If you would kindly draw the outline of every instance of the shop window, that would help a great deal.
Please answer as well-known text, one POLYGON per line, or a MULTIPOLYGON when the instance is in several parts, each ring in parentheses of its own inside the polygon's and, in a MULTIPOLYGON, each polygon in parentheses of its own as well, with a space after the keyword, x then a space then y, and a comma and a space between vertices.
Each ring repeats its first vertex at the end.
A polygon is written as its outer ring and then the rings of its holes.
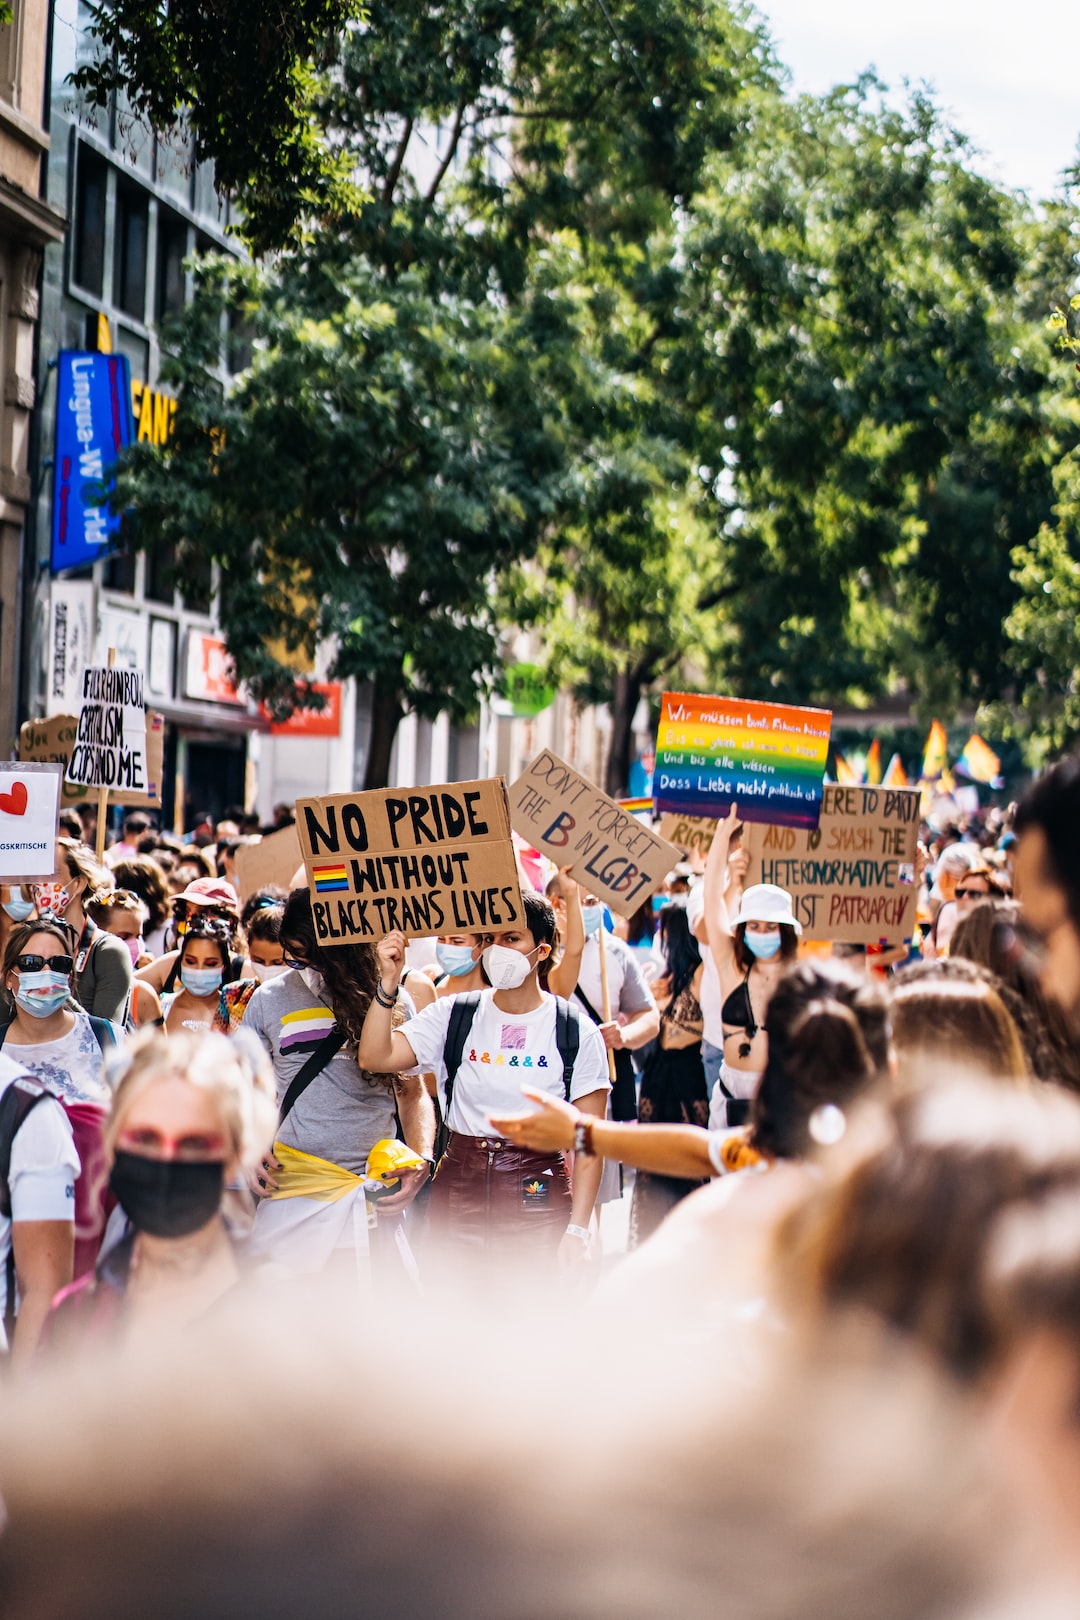
POLYGON ((104 277, 106 194, 108 165, 87 147, 80 144, 78 155, 74 234, 74 280, 94 298, 102 298, 104 277))
POLYGON ((118 188, 116 230, 116 260, 114 274, 114 302, 128 314, 141 321, 145 320, 146 308, 148 205, 146 192, 121 184, 118 188))
POLYGON ((188 227, 182 219, 164 209, 158 209, 157 319, 161 320, 180 311, 185 303, 185 283, 184 262, 188 252, 188 227))
POLYGON ((145 597, 151 601, 171 606, 174 600, 175 584, 175 552, 171 546, 158 544, 147 550, 146 563, 145 597))

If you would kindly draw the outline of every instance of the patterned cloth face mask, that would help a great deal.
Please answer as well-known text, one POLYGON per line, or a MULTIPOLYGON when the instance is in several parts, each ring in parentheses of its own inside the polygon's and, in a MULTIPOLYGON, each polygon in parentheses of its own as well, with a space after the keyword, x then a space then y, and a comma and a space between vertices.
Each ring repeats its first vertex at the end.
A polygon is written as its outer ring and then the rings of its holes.
POLYGON ((42 920, 51 919, 61 920, 72 898, 65 884, 48 882, 33 886, 33 897, 39 916, 42 920))

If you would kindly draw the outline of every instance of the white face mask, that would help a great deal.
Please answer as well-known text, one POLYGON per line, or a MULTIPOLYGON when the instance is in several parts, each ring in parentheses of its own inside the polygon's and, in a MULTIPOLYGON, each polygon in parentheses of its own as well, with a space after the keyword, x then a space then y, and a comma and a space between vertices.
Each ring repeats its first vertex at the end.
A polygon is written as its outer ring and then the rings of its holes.
POLYGON ((494 945, 484 949, 482 957, 484 968, 491 985, 497 990, 513 989, 522 986, 533 968, 529 958, 541 947, 534 947, 534 951, 527 954, 505 947, 494 945))
POLYGON ((301 976, 310 991, 317 996, 321 996, 324 988, 324 980, 322 974, 316 969, 312 967, 306 967, 301 970, 301 976))
POLYGON ((263 964, 252 962, 252 970, 257 980, 261 983, 274 979, 290 971, 286 963, 270 964, 263 964))

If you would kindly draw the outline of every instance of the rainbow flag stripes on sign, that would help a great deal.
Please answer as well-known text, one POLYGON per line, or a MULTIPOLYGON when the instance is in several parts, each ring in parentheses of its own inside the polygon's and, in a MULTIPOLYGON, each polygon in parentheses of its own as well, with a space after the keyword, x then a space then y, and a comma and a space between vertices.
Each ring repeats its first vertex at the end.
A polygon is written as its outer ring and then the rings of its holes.
POLYGON ((344 863, 313 867, 312 874, 315 889, 318 894, 346 891, 349 887, 347 870, 344 863))

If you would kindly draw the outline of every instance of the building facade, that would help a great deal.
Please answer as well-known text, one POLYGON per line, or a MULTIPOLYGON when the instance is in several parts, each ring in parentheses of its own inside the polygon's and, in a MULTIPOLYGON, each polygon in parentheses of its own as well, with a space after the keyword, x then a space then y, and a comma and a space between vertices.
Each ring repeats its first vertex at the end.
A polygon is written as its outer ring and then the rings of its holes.
POLYGON ((21 616, 23 586, 28 560, 28 517, 33 506, 34 436, 38 331, 43 251, 62 242, 66 212, 43 195, 46 159, 49 149, 47 77, 51 8, 48 0, 15 0, 13 21, 0 27, 0 732, 5 758, 13 745, 19 717, 19 676, 24 656, 21 616))

